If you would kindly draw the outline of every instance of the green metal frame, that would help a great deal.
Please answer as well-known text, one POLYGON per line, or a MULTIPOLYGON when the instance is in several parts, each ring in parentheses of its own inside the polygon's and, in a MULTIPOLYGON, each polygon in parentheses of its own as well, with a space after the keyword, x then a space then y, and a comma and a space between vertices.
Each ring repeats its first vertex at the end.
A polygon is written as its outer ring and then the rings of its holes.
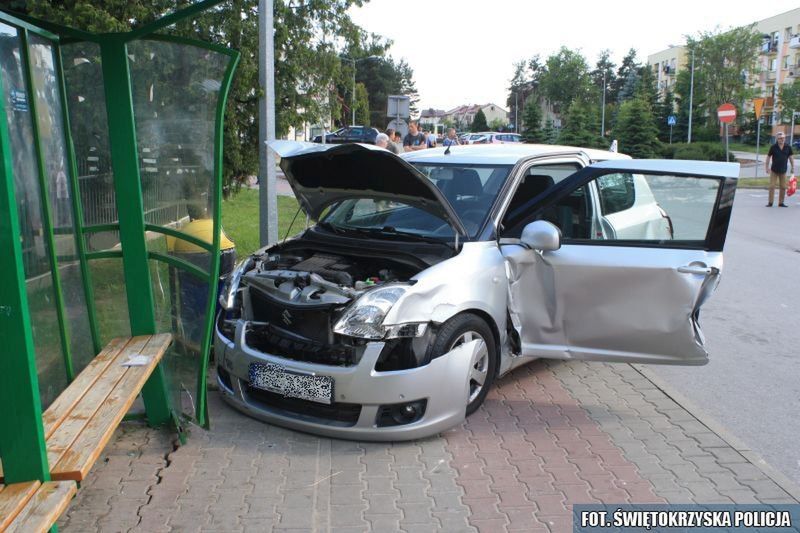
MULTIPOLYGON (((209 427, 205 383, 213 326, 220 266, 223 123, 232 77, 239 60, 239 53, 225 47, 183 38, 152 34, 157 31, 218 4, 224 0, 205 0, 127 33, 97 35, 24 16, 0 12, 0 21, 16 27, 19 33, 24 75, 32 121, 39 188, 42 196, 42 216, 48 244, 62 347, 69 380, 73 374, 67 321, 59 273, 46 171, 45 154, 41 142, 29 55, 28 32, 45 38, 53 44, 58 87, 62 101, 62 120, 65 137, 75 240, 94 347, 99 352, 101 348, 89 261, 110 258, 122 258, 132 336, 156 333, 155 311, 150 277, 149 260, 161 261, 209 283, 209 291, 201 352, 196 417, 202 426, 209 427), (160 40, 207 49, 230 57, 221 84, 215 116, 214 149, 213 243, 209 243, 175 229, 145 224, 127 44, 136 39, 160 40), (92 41, 100 46, 106 101, 115 103, 106 107, 119 223, 86 226, 83 218, 74 149, 71 133, 60 43, 92 41), (209 272, 179 258, 147 250, 146 231, 151 231, 184 240, 212 254, 209 272), (103 231, 118 231, 123 249, 88 252, 85 235, 103 231)), ((22 255, 8 124, 5 120, 5 102, 0 98, 0 247, 0 269, 11 283, 0 284, 0 342, 8 356, 0 357, 0 405, 15 405, 0 415, 0 450, 6 482, 49 478, 31 322, 22 255)), ((142 391, 149 423, 153 425, 171 423, 180 429, 180 420, 170 407, 163 368, 159 364, 142 391)))
MULTIPOLYGON (((4 273, 4 282, 0 284, 0 344, 5 352, 0 359, 0 405, 14 408, 4 408, 0 417, 0 458, 4 458, 3 467, 5 482, 11 483, 36 479, 49 482, 49 470, 46 453, 41 404, 25 278, 20 238, 20 225, 16 205, 16 198, 8 124, 6 119, 5 98, 0 98, 0 177, 0 215, 0 241, 0 271, 4 273)), ((0 79, 0 94, 4 94, 3 89, 4 80, 0 79)))

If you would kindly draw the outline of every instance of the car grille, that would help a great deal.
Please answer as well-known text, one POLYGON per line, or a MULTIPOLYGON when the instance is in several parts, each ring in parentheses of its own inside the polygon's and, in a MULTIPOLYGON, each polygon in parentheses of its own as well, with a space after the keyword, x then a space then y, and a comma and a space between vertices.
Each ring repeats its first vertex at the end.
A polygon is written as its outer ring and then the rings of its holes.
POLYGON ((339 366, 351 366, 357 363, 354 347, 341 344, 331 344, 319 342, 299 336, 270 324, 249 324, 245 334, 245 341, 248 346, 266 353, 292 360, 319 364, 339 366))
POLYGON ((251 387, 247 387, 246 394, 249 400, 265 407, 274 412, 317 423, 342 427, 351 427, 356 424, 361 412, 361 404, 335 403, 328 405, 301 399, 285 397, 279 394, 251 387))

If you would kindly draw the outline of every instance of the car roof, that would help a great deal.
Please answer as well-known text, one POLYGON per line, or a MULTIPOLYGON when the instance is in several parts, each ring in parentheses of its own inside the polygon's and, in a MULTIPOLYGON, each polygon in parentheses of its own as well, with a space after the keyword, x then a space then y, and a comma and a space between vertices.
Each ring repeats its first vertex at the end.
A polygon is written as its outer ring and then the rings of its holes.
POLYGON ((404 153, 400 156, 412 163, 448 163, 471 164, 504 164, 511 165, 515 164, 521 159, 534 156, 541 156, 572 151, 582 151, 593 161, 600 161, 616 159, 631 159, 628 155, 601 150, 568 146, 514 143, 515 144, 471 145, 453 146, 449 147, 450 153, 445 155, 446 148, 436 148, 404 153))

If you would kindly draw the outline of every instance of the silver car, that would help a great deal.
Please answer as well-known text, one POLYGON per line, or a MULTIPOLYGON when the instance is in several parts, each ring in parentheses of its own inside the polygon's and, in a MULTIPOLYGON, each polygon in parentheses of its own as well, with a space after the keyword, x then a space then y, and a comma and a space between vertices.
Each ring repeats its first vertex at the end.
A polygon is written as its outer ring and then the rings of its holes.
POLYGON ((456 425, 480 406, 495 379, 536 358, 702 365, 708 358, 698 320, 700 308, 717 286, 739 168, 738 164, 689 161, 634 160, 617 153, 567 147, 533 145, 461 146, 396 155, 367 145, 324 146, 282 141, 271 144, 303 210, 316 223, 297 236, 253 254, 236 267, 220 297, 224 309, 217 320, 215 343, 220 388, 230 405, 261 420, 322 435, 367 440, 403 440, 429 436, 456 425))

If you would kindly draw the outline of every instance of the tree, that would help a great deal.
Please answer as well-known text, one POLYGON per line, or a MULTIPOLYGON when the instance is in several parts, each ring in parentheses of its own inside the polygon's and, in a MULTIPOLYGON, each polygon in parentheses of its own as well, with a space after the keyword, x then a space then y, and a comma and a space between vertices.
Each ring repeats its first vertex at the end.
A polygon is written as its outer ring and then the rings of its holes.
POLYGON ((556 143, 559 135, 559 131, 555 128, 552 120, 548 118, 546 121, 541 133, 542 141, 545 144, 551 144, 551 145, 556 143))
POLYGON ((703 32, 697 38, 687 37, 687 47, 690 54, 694 52, 696 70, 695 85, 695 95, 701 92, 708 106, 705 113, 707 126, 713 126, 717 118, 711 111, 723 103, 729 102, 733 103, 740 102, 752 96, 752 91, 748 86, 746 73, 756 71, 756 60, 758 56, 758 48, 762 41, 762 36, 753 25, 735 28, 724 32, 703 32), (699 81, 697 72, 703 73, 699 81))
POLYGON ((558 52, 547 58, 546 65, 546 70, 541 74, 540 85, 543 94, 553 106, 556 113, 562 113, 567 110, 576 99, 585 100, 588 96, 591 86, 591 80, 586 59, 578 52, 562 47, 558 52))
MULTIPOLYGON (((671 129, 668 123, 669 117, 675 114, 675 100, 674 95, 670 89, 667 89, 662 98, 660 98, 653 109, 654 110, 655 120, 659 130, 659 139, 664 142, 669 142, 671 129)), ((675 130, 673 126, 672 131, 673 140, 675 140, 675 130)))
POLYGON ((532 97, 539 98, 538 89, 541 77, 545 70, 545 66, 541 62, 540 56, 536 54, 526 61, 521 61, 514 64, 514 72, 508 89, 509 93, 506 103, 509 109, 509 119, 511 124, 519 124, 517 112, 524 113, 516 108, 520 102, 526 102, 532 97))
POLYGON ((370 121, 369 102, 366 88, 363 83, 356 83, 355 102, 355 118, 356 124, 368 126, 370 125, 370 121))
POLYGON ((507 125, 506 121, 499 118, 494 118, 489 124, 489 130, 494 131, 500 132, 504 130, 507 125))
POLYGON ((580 100, 574 100, 569 108, 566 117, 566 124, 562 129, 559 136, 558 141, 561 144, 583 147, 599 147, 605 145, 603 138, 598 135, 599 129, 599 121, 596 112, 593 112, 593 107, 580 100))
MULTIPOLYGON (((329 0, 304 2, 278 1, 274 3, 275 55, 281 59, 275 62, 276 132, 279 136, 286 134, 291 126, 299 127, 308 122, 313 123, 340 112, 338 101, 329 88, 344 76, 337 50, 353 48, 368 40, 369 36, 351 20, 348 10, 352 5, 362 5, 362 0, 329 0)), ((225 117, 225 144, 223 177, 225 189, 256 173, 258 168, 258 103, 260 95, 258 80, 258 16, 256 0, 231 0, 202 14, 195 20, 182 22, 166 31, 176 35, 198 39, 238 49, 242 55, 231 90, 225 117)), ((123 32, 142 25, 187 5, 185 0, 120 1, 116 0, 70 1, 52 0, 31 0, 24 3, 27 13, 49 21, 93 32, 123 32)), ((403 89, 413 89, 413 83, 406 80, 403 89)))
POLYGON ((485 114, 481 108, 476 114, 474 118, 470 128, 472 132, 481 132, 485 131, 489 129, 486 118, 485 114))
POLYGON ((636 57, 637 53, 635 49, 631 48, 623 59, 617 71, 615 78, 611 84, 609 99, 614 102, 620 101, 620 93, 627 82, 631 72, 637 72, 639 69, 639 65, 636 57))
POLYGON ((648 103, 644 98, 638 97, 621 104, 618 115, 617 124, 614 130, 614 135, 619 144, 619 151, 637 158, 656 158, 660 152, 660 145, 657 138, 658 129, 654 121, 653 115, 648 103))
POLYGON ((541 143, 546 142, 543 132, 541 123, 542 119, 542 113, 539 101, 534 98, 530 98, 526 104, 524 110, 522 136, 525 141, 531 143, 541 143))
POLYGON ((778 104, 779 106, 782 120, 791 122, 792 112, 800 111, 800 79, 795 79, 792 84, 785 84, 781 85, 779 92, 778 104))
POLYGON ((651 109, 655 109, 660 98, 653 71, 649 65, 642 65, 640 69, 635 94, 639 97, 644 99, 649 105, 651 109))

